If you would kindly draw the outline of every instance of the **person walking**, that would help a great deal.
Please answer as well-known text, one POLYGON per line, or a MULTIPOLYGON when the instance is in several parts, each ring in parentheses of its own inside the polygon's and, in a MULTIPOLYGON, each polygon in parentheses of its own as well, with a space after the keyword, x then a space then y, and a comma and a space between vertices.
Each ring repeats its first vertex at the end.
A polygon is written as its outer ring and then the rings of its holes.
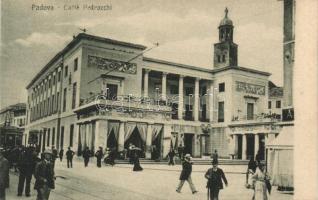
POLYGON ((184 148, 182 144, 180 143, 179 147, 178 148, 178 155, 181 162, 183 160, 184 148))
POLYGON ((216 160, 214 161, 218 162, 218 153, 216 149, 215 149, 214 153, 212 155, 212 160, 216 160))
POLYGON ((68 147, 68 151, 66 152, 67 164, 67 168, 72 168, 72 163, 73 157, 75 154, 75 152, 70 149, 72 148, 68 147))
POLYGON ((1 147, 0 149, 0 200, 6 200, 6 188, 9 188, 9 170, 10 166, 8 161, 5 157, 4 159, 4 151, 1 147))
POLYGON ((246 175, 246 187, 249 188, 253 188, 252 178, 251 178, 254 173, 255 173, 257 166, 257 162, 255 161, 253 156, 251 156, 250 161, 249 161, 247 170, 246 175))
POLYGON ((183 186, 185 181, 187 181, 189 184, 191 190, 193 195, 194 194, 198 192, 197 191, 192 181, 191 175, 192 171, 192 165, 191 158, 190 154, 186 154, 182 163, 182 169, 179 180, 180 180, 179 184, 176 190, 176 192, 181 193, 181 190, 183 186))
POLYGON ((64 150, 62 148, 59 153, 60 162, 62 162, 63 157, 64 153, 64 150))
POLYGON ((174 164, 174 159, 175 153, 173 149, 170 149, 170 152, 168 154, 169 160, 168 165, 172 165, 172 167, 175 163, 174 164))
POLYGON ((55 165, 55 162, 58 155, 58 152, 56 148, 55 150, 55 146, 52 146, 51 150, 52 156, 51 156, 53 167, 54 169, 55 165))
POLYGON ((133 171, 142 171, 143 169, 140 164, 139 158, 139 154, 141 150, 140 148, 136 147, 135 146, 132 152, 133 152, 133 160, 134 164, 133 171))
POLYGON ((89 162, 89 159, 91 155, 91 153, 88 147, 87 146, 83 152, 83 155, 82 155, 84 159, 84 166, 87 167, 89 162))
POLYGON ((32 177, 32 175, 34 171, 35 161, 33 156, 33 152, 30 146, 22 150, 21 155, 18 162, 19 173, 18 192, 17 196, 22 196, 24 188, 25 190, 25 195, 26 197, 30 197, 30 185, 32 177), (24 182, 25 184, 25 189, 24 186, 24 182))
POLYGON ((55 179, 54 174, 53 161, 52 157, 53 155, 51 151, 49 150, 45 150, 41 155, 41 161, 37 163, 34 175, 36 179, 34 187, 37 191, 37 200, 48 200, 50 195, 50 191, 55 188, 55 179))
POLYGON ((101 165, 101 161, 103 157, 103 151, 102 147, 99 147, 99 149, 95 154, 96 159, 97 157, 97 167, 99 167, 100 169, 101 165))
POLYGON ((218 168, 218 162, 217 160, 213 160, 212 163, 213 167, 209 169, 208 170, 205 175, 205 178, 208 179, 207 185, 208 191, 208 195, 210 198, 210 200, 218 200, 219 192, 220 189, 223 189, 223 183, 224 182, 227 187, 228 185, 228 183, 224 173, 222 169, 218 168), (223 182, 221 181, 223 180, 223 182))
POLYGON ((254 193, 253 200, 268 200, 267 189, 270 193, 270 189, 267 187, 266 182, 268 180, 269 180, 265 172, 265 166, 264 164, 259 162, 255 172, 252 178, 255 181, 254 186, 254 193))

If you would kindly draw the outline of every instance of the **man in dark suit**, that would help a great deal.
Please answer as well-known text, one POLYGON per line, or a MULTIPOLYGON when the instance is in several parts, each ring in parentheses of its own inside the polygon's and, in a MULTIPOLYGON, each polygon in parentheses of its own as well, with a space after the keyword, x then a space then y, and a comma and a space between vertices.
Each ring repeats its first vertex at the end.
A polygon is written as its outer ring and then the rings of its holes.
POLYGON ((73 157, 75 154, 75 152, 70 149, 72 148, 68 147, 68 151, 66 152, 67 162, 67 168, 72 168, 72 163, 73 157))
POLYGON ((227 187, 228 185, 228 183, 226 178, 222 169, 218 168, 218 162, 217 160, 213 160, 212 163, 213 167, 208 170, 205 175, 205 179, 206 177, 208 180, 207 186, 208 190, 209 193, 210 191, 210 200, 218 200, 219 190, 222 189, 223 189, 223 183, 224 182, 227 187), (223 180, 223 182, 221 181, 223 180))
POLYGON ((89 159, 91 155, 91 152, 87 146, 83 152, 84 164, 86 168, 88 165, 89 159))
POLYGON ((193 194, 197 193, 197 192, 191 178, 192 169, 192 165, 191 158, 190 154, 186 154, 184 158, 184 160, 182 164, 182 171, 179 178, 180 182, 176 190, 179 194, 180 193, 183 185, 186 180, 189 184, 190 188, 191 189, 193 194))

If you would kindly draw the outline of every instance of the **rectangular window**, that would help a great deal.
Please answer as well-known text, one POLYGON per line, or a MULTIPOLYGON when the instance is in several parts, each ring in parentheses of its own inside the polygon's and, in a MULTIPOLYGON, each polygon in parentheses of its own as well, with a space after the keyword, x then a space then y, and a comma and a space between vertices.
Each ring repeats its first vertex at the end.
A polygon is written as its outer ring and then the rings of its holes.
POLYGON ((50 146, 50 129, 46 130, 48 131, 47 140, 47 146, 50 146))
POLYGON ((276 108, 281 108, 281 101, 276 101, 276 108))
POLYGON ((220 83, 219 86, 219 92, 225 92, 225 83, 220 83))
POLYGON ((52 79, 49 79, 49 88, 51 88, 52 84, 52 79))
POLYGON ((268 101, 268 109, 271 109, 272 105, 271 106, 271 101, 268 101))
POLYGON ((52 145, 55 145, 55 127, 53 127, 52 130, 52 145))
POLYGON ((224 102, 218 102, 218 122, 224 122, 224 102))
POLYGON ((61 81, 61 71, 58 71, 58 82, 61 81))
POLYGON ((112 100, 113 98, 113 100, 117 99, 118 87, 117 85, 113 84, 107 84, 108 91, 107 95, 107 99, 112 100))
POLYGON ((55 113, 59 108, 59 104, 60 98, 59 100, 60 96, 60 94, 61 93, 57 92, 56 101, 56 108, 55 113))
POLYGON ((57 76, 53 75, 53 85, 57 84, 56 83, 56 77, 57 76))
POLYGON ((222 62, 225 62, 226 61, 225 56, 226 55, 222 55, 222 62))
POLYGON ((61 129, 61 135, 60 146, 62 150, 64 146, 64 126, 62 126, 61 129))
POLYGON ((76 106, 76 97, 77 83, 75 83, 77 82, 73 83, 73 87, 72 100, 72 108, 73 110, 76 106))
POLYGON ((64 77, 67 77, 68 73, 68 66, 65 66, 64 71, 64 77))
POLYGON ((220 64, 221 61, 221 56, 219 55, 217 55, 217 59, 220 64))
POLYGON ((74 59, 74 72, 77 71, 78 67, 78 58, 74 59))
POLYGON ((53 114, 55 111, 55 95, 52 95, 51 108, 53 109, 51 110, 53 114))
POLYGON ((73 147, 73 143, 74 131, 74 124, 71 124, 70 129, 70 141, 69 139, 70 143, 69 146, 72 147, 73 147))
POLYGON ((170 85, 170 94, 178 94, 178 86, 174 85, 170 85))
POLYGON ((185 90, 186 96, 194 95, 193 91, 193 87, 186 87, 185 90))
POLYGON ((63 99, 63 112, 67 111, 66 110, 66 106, 67 92, 67 88, 64 88, 63 99))
POLYGON ((254 117, 254 104, 252 103, 247 103, 247 120, 252 120, 254 117))

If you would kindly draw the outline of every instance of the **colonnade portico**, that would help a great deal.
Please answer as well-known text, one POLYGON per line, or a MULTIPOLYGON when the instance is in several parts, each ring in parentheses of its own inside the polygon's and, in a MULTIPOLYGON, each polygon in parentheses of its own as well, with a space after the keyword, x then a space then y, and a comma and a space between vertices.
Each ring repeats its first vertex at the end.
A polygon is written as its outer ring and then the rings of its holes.
POLYGON ((247 156, 253 156, 255 159, 255 156, 259 153, 265 155, 265 148, 265 144, 271 140, 275 137, 275 133, 242 133, 244 134, 239 133, 231 134, 234 141, 234 150, 233 154, 236 155, 236 159, 240 159, 245 160, 250 158, 247 156), (253 150, 253 155, 248 155, 248 154, 247 150, 248 146, 253 146, 254 149, 250 149, 250 151, 253 150), (254 145, 248 143, 248 137, 253 137, 254 139, 253 141, 254 145), (261 146, 261 143, 263 143, 263 146, 261 146), (264 152, 260 152, 260 151, 264 151, 264 152), (241 140, 240 142, 238 141, 241 140))
MULTIPOLYGON (((177 115, 179 120, 183 120, 184 114, 184 108, 185 104, 184 97, 184 80, 186 77, 190 77, 185 75, 180 74, 176 74, 165 72, 156 71, 156 70, 145 69, 143 75, 143 96, 145 97, 149 97, 149 73, 155 71, 161 73, 162 73, 161 80, 161 100, 166 101, 167 99, 167 76, 171 74, 176 75, 179 77, 178 82, 178 111, 177 115)), ((193 110, 193 114, 192 116, 194 121, 199 121, 200 103, 200 80, 204 80, 202 78, 198 77, 192 77, 195 81, 194 82, 194 94, 190 94, 192 95, 190 96, 194 98, 192 110, 193 110)), ((203 94, 209 99, 206 102, 208 111, 207 115, 210 122, 214 121, 213 120, 213 93, 212 95, 213 89, 213 81, 208 79, 205 81, 208 81, 207 88, 207 94, 203 94)))

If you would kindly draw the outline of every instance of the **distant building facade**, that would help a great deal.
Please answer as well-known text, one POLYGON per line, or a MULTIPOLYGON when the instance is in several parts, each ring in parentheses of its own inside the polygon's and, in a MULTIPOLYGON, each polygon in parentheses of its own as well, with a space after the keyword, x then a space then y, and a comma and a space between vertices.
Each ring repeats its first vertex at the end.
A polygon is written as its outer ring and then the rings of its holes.
POLYGON ((10 146, 21 145, 22 143, 22 138, 25 126, 26 120, 26 104, 24 103, 19 103, 17 104, 11 105, 5 108, 0 111, 0 146, 7 147, 5 146, 10 146))
POLYGON ((238 46, 233 41, 234 28, 233 23, 228 17, 227 9, 224 17, 221 21, 219 27, 219 42, 214 45, 214 69, 207 69, 146 57, 142 53, 147 47, 140 45, 118 41, 82 33, 78 35, 41 70, 27 86, 28 94, 28 122, 25 137, 28 143, 37 143, 43 150, 54 145, 59 149, 70 146, 79 153, 86 147, 95 150, 100 146, 113 148, 120 153, 128 149, 129 144, 133 144, 141 149, 147 159, 160 159, 165 158, 171 148, 175 149, 180 145, 184 145, 184 153, 189 153, 194 157, 209 156, 216 148, 220 157, 229 158, 246 159, 260 151, 263 157, 265 143, 279 133, 274 124, 276 120, 268 116, 269 87, 269 73, 238 66, 238 46))

